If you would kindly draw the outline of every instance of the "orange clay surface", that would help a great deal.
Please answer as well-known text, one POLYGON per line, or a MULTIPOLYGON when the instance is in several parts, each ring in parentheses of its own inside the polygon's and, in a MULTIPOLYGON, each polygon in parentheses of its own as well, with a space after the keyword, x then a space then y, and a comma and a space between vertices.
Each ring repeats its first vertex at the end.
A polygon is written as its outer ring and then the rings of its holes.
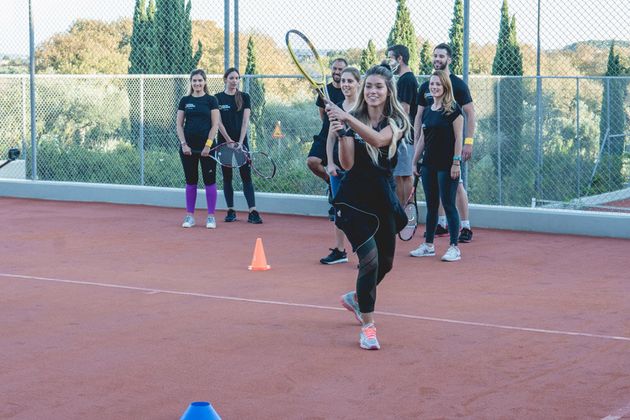
POLYGON ((436 238, 438 257, 417 259, 407 255, 422 239, 423 225, 412 242, 398 242, 394 268, 379 287, 376 319, 381 351, 362 351, 358 345, 359 328, 353 315, 339 305, 339 296, 353 288, 357 272, 354 254, 347 265, 322 266, 318 261, 332 245, 332 224, 323 218, 263 214, 263 225, 250 225, 241 211, 238 223, 222 223, 225 212, 217 212, 218 229, 206 230, 203 211, 197 212, 197 227, 181 229, 182 209, 0 198, 2 237, 0 247, 0 419, 177 419, 192 401, 209 401, 224 419, 429 419, 452 418, 500 419, 593 419, 630 417, 630 241, 476 229, 473 243, 461 245, 463 261, 445 264, 438 259, 448 245, 447 238, 436 238), (261 237, 271 271, 249 272, 256 237, 261 237))

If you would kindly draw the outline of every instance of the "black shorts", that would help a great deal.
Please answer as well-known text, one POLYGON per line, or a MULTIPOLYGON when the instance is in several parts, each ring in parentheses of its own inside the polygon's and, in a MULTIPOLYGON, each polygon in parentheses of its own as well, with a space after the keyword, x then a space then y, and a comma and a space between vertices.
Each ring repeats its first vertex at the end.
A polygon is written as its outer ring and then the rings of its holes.
POLYGON ((311 148, 309 152, 308 157, 315 157, 321 159, 324 166, 327 164, 326 141, 323 141, 316 137, 313 142, 311 148))

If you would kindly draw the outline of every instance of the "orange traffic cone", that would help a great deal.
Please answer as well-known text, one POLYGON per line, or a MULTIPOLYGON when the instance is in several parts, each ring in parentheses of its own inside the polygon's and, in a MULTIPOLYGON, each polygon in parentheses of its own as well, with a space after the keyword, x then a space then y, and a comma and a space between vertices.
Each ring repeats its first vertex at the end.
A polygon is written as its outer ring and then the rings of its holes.
POLYGON ((262 238, 257 238, 253 257, 252 262, 248 269, 252 271, 262 271, 269 270, 271 267, 267 263, 262 241, 262 238))

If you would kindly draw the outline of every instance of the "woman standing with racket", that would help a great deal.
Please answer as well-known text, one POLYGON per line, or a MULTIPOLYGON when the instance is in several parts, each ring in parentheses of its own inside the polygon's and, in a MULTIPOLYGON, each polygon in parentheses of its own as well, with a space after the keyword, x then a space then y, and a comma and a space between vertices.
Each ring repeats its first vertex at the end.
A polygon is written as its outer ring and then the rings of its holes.
POLYGON ((342 296, 342 305, 353 312, 362 325, 360 336, 360 348, 375 350, 380 348, 374 323, 374 312, 377 286, 392 268, 397 234, 406 225, 407 219, 394 190, 395 186, 392 171, 396 163, 396 152, 399 141, 410 136, 410 124, 404 111, 396 98, 396 90, 391 71, 382 66, 375 66, 367 71, 359 92, 357 104, 350 113, 332 104, 326 105, 331 124, 331 129, 339 133, 339 163, 347 172, 333 201, 337 210, 336 224, 345 233, 359 257, 360 265, 355 292, 350 292, 342 296), (344 124, 350 127, 346 131, 344 124))
POLYGON ((414 168, 422 155, 423 156, 420 174, 414 169, 415 174, 421 176, 426 199, 427 212, 426 219, 426 233, 425 242, 410 253, 413 257, 435 256, 435 250, 433 242, 438 221, 438 208, 441 199, 447 217, 450 240, 450 246, 441 259, 445 261, 456 261, 461 259, 461 253, 458 247, 459 225, 459 216, 456 204, 456 197, 460 174, 461 155, 463 146, 462 137, 464 120, 461 109, 454 100, 453 89, 448 73, 443 70, 436 70, 431 77, 429 83, 429 89, 433 99, 433 104, 429 107, 425 108, 421 117, 422 125, 413 159, 414 168))
MULTIPOLYGON (((238 147, 245 147, 248 151, 247 133, 251 109, 251 102, 249 94, 242 92, 238 89, 240 81, 240 74, 236 68, 229 68, 223 75, 225 90, 215 95, 218 101, 221 118, 219 129, 219 143, 238 143, 238 147)), ((243 190, 249 209, 248 223, 261 224, 262 220, 255 206, 255 200, 251 169, 250 164, 240 166, 239 170, 243 186, 243 190)), ((234 209, 234 192, 232 184, 233 176, 233 171, 231 167, 222 166, 223 187, 226 204, 228 208, 225 222, 233 222, 237 220, 236 213, 234 209)))
POLYGON ((205 71, 198 69, 192 72, 190 76, 190 89, 189 94, 180 100, 177 113, 177 133, 181 146, 179 152, 183 167, 186 183, 186 214, 182 227, 189 228, 195 225, 194 213, 197 194, 198 172, 200 164, 205 187, 208 212, 206 223, 206 227, 210 229, 216 228, 215 211, 217 195, 216 180, 216 161, 208 156, 220 123, 220 115, 216 98, 208 94, 205 71), (193 153, 193 150, 202 150, 201 154, 193 153))
MULTIPOLYGON (((329 129, 326 146, 327 162, 326 171, 330 178, 330 185, 332 197, 337 194, 343 173, 338 156, 338 139, 337 134, 333 131, 329 129)), ((345 99, 335 104, 348 113, 355 106, 357 98, 357 89, 361 80, 361 76, 359 70, 354 67, 346 67, 341 74, 340 81, 340 86, 345 99)), ((335 248, 331 248, 331 253, 327 256, 321 259, 320 262, 327 265, 348 262, 347 253, 345 250, 344 241, 345 236, 342 230, 335 226, 335 248)))

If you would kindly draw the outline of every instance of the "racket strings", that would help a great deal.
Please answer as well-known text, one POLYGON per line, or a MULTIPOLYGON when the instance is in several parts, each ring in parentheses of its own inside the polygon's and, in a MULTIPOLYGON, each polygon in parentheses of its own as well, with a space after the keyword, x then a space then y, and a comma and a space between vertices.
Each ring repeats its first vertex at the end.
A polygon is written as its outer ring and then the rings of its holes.
POLYGON ((247 157, 245 152, 242 148, 223 146, 218 149, 215 154, 216 159, 221 165, 232 168, 237 168, 242 166, 247 163, 247 157))
POLYGON ((290 47, 295 55, 299 66, 300 66, 302 71, 316 82, 318 83, 324 80, 326 76, 324 73, 324 69, 320 61, 318 56, 311 45, 304 39, 300 36, 294 33, 290 33, 288 36, 288 40, 290 47))

